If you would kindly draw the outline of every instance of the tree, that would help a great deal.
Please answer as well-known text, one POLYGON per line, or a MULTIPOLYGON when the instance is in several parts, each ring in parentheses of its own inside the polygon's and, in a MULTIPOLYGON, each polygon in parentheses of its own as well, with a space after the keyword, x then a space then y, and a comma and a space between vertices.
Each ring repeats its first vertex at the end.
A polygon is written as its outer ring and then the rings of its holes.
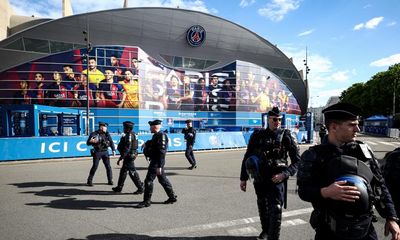
POLYGON ((396 64, 389 67, 387 71, 376 73, 370 80, 365 83, 356 83, 341 93, 340 98, 342 102, 347 102, 352 103, 358 106, 362 109, 362 115, 366 118, 373 115, 392 115, 393 109, 393 96, 395 93, 395 111, 400 113, 400 90, 399 86, 400 82, 400 64, 396 64))

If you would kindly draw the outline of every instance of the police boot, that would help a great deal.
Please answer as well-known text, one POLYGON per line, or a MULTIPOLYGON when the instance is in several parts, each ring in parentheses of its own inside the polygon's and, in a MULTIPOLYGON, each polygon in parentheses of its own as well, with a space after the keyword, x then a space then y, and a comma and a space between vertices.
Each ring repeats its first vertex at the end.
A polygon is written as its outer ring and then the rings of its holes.
POLYGON ((270 240, 279 240, 280 234, 281 224, 282 214, 281 205, 277 204, 278 205, 270 205, 269 208, 269 213, 267 217, 268 223, 267 239, 270 240))
POLYGON ((151 201, 146 201, 146 200, 142 202, 140 202, 137 206, 136 204, 136 208, 145 208, 151 206, 151 201))
POLYGON ((142 208, 149 207, 151 204, 151 198, 152 194, 146 189, 145 188, 144 195, 144 201, 139 203, 140 204, 136 205, 136 208, 142 208))
POLYGON ((267 238, 267 233, 264 231, 263 230, 257 238, 257 240, 266 240, 267 238))
POLYGON ((175 194, 173 197, 169 197, 165 202, 164 200, 164 204, 172 204, 176 202, 177 202, 177 197, 175 194))
POLYGON ((176 202, 177 202, 177 197, 172 190, 169 192, 168 193, 168 197, 169 197, 165 202, 164 200, 164 204, 172 204, 176 202))
POLYGON ((121 192, 122 190, 122 186, 118 186, 111 189, 115 192, 121 192))
POLYGON ((93 186, 93 184, 92 179, 88 179, 87 182, 88 187, 89 186, 93 186))
POLYGON ((257 202, 259 214, 262 230, 262 231, 258 237, 258 239, 267 239, 268 222, 267 219, 267 209, 265 200, 257 200, 257 202))

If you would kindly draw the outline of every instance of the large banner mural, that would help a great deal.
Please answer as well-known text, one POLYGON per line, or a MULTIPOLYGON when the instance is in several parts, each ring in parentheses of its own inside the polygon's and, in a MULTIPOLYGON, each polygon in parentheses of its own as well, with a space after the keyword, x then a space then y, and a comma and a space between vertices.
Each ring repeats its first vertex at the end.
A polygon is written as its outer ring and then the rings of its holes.
POLYGON ((105 46, 93 48, 88 54, 86 49, 79 49, 49 56, 38 60, 23 64, 7 71, 0 73, 0 104, 40 104, 44 105, 82 108, 88 106, 98 108, 114 108, 158 110, 237 112, 266 112, 274 106, 278 106, 284 112, 295 114, 302 114, 297 101, 284 83, 270 71, 250 63, 239 61, 234 62, 224 67, 210 71, 185 71, 168 68, 148 55, 138 47, 121 47, 105 46))

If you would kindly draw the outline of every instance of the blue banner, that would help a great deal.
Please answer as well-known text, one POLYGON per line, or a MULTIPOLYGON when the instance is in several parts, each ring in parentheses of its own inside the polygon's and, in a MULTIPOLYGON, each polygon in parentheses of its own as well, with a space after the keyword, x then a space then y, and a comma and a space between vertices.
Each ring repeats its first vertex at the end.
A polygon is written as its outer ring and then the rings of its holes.
MULTIPOLYGON (((59 137, 44 137, 22 138, 0 138, 0 161, 19 160, 43 159, 50 158, 56 158, 77 157, 90 156, 90 148, 92 147, 86 145, 87 136, 61 136, 59 137)), ((246 146, 246 142, 242 132, 213 132, 209 133, 197 133, 196 142, 194 146, 194 150, 233 148, 244 147, 246 146)), ((183 134, 168 134, 169 140, 169 146, 168 151, 184 151, 186 146, 183 136, 183 134)), ((143 143, 151 138, 152 134, 142 134, 138 136, 139 140, 139 153, 141 153, 141 149, 140 147, 143 143)), ((115 144, 119 142, 121 135, 111 135, 115 144)))

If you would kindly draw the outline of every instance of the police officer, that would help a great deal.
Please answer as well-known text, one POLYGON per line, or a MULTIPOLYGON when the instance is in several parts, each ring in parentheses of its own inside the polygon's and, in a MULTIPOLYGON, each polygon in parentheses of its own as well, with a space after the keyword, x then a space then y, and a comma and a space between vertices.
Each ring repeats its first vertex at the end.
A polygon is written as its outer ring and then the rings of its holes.
POLYGON ((191 170, 198 167, 197 166, 196 161, 193 152, 193 146, 195 142, 196 136, 196 131, 192 126, 192 120, 189 119, 185 121, 186 123, 186 129, 185 127, 182 131, 182 134, 184 134, 184 138, 186 142, 186 146, 185 155, 187 159, 191 165, 188 169, 191 170))
POLYGON ((147 174, 144 183, 144 201, 138 204, 136 207, 139 208, 149 207, 151 204, 151 198, 153 190, 153 180, 157 177, 159 182, 163 187, 169 198, 163 203, 168 204, 172 204, 177 201, 177 197, 174 192, 171 184, 169 180, 167 179, 164 167, 165 165, 165 157, 167 152, 168 144, 168 137, 164 132, 160 131, 161 127, 161 120, 148 121, 148 123, 150 126, 150 130, 153 134, 152 139, 145 143, 144 152, 145 155, 150 161, 147 174))
POLYGON ((110 161, 109 156, 108 149, 110 146, 114 157, 115 155, 115 148, 114 143, 110 135, 107 131, 108 124, 104 122, 99 122, 99 129, 96 131, 91 133, 87 141, 87 145, 94 146, 91 150, 91 154, 93 158, 93 164, 88 177, 87 182, 87 186, 93 186, 93 178, 98 167, 98 165, 101 158, 106 169, 107 177, 108 181, 108 185, 113 185, 112 176, 112 170, 110 165, 110 161))
POLYGON ((297 170, 297 165, 300 158, 299 149, 296 141, 292 136, 289 130, 281 129, 282 116, 278 108, 274 107, 268 114, 268 128, 257 131, 252 134, 242 163, 240 179, 240 187, 242 191, 246 191, 247 182, 250 173, 254 178, 254 186, 257 197, 257 202, 262 230, 258 239, 279 240, 282 215, 282 207, 286 200, 285 196, 287 192, 287 179, 295 174, 297 170), (289 166, 287 159, 290 155, 291 163, 289 166))
POLYGON ((136 170, 134 162, 137 156, 138 141, 136 135, 133 131, 134 123, 130 121, 124 121, 123 124, 124 130, 124 134, 121 138, 117 148, 121 155, 117 163, 118 166, 121 160, 123 163, 120 173, 117 187, 111 188, 115 192, 121 192, 124 185, 125 180, 128 174, 137 188, 137 190, 132 194, 137 195, 143 193, 143 184, 140 179, 138 172, 136 170))
POLYGON ((358 117, 361 109, 351 104, 345 103, 337 103, 323 110, 328 131, 328 135, 323 140, 322 144, 311 147, 302 154, 297 175, 298 183, 298 192, 301 199, 312 203, 314 210, 309 221, 316 232, 315 240, 335 240, 348 239, 367 240, 378 239, 372 223, 373 217, 372 205, 374 204, 380 215, 386 219, 385 236, 392 232, 392 239, 396 240, 400 239, 400 231, 396 221, 398 221, 391 197, 386 187, 380 171, 378 163, 374 157, 372 150, 366 144, 355 140, 358 131, 360 131, 358 117))
POLYGON ((319 133, 320 139, 321 144, 323 139, 327 133, 327 130, 325 125, 321 125, 320 128, 319 133))
POLYGON ((385 180, 385 183, 392 197, 392 199, 394 203, 397 215, 398 216, 400 216, 400 184, 399 186, 400 178, 400 148, 397 148, 392 151, 387 153, 384 158, 385 162, 385 164, 383 167, 383 176, 385 180))

